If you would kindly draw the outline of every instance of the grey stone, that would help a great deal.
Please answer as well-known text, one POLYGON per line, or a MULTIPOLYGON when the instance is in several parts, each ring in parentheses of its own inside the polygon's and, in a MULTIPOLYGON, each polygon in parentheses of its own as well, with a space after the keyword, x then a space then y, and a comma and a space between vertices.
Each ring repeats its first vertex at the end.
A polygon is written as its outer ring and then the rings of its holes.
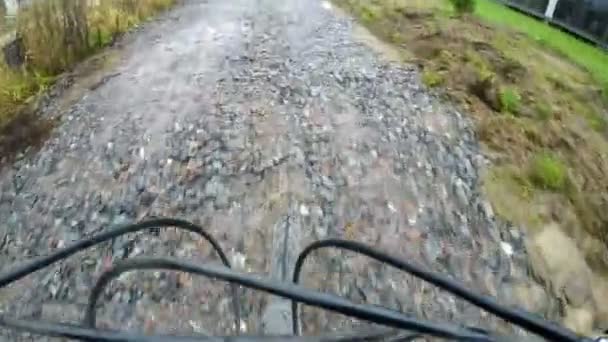
POLYGON ((218 177, 213 177, 206 183, 204 192, 206 196, 214 197, 221 193, 223 193, 225 190, 224 186, 221 182, 218 177))
POLYGON ((481 202, 479 206, 481 211, 485 216, 485 217, 489 219, 493 219, 494 217, 494 213, 492 207, 493 206, 489 203, 490 202, 485 200, 481 202))
POLYGON ((458 178, 457 177, 454 183, 454 191, 457 198, 462 208, 463 207, 467 207, 469 204, 470 200, 468 196, 469 190, 468 188, 462 179, 458 178))
POLYGON ((67 323, 76 323, 81 322, 84 317, 85 307, 81 305, 59 302, 53 303, 44 303, 42 306, 42 318, 48 321, 67 323))

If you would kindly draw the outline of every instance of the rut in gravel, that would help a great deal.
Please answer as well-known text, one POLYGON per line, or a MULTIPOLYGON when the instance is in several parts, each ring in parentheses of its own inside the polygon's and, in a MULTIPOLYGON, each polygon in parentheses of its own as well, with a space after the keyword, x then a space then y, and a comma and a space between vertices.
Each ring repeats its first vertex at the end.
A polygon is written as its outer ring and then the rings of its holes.
MULTIPOLYGON (((61 123, 43 149, 4 170, 0 178, 0 254, 2 270, 26 258, 43 254, 111 226, 154 216, 178 217, 200 223, 220 240, 236 267, 280 279, 290 275, 294 253, 312 241, 333 236, 362 241, 462 280, 472 288, 513 305, 512 284, 532 286, 527 275, 522 235, 494 219, 491 207, 478 193, 479 174, 485 165, 469 121, 454 109, 436 99, 422 87, 417 69, 390 62, 354 36, 355 23, 320 2, 305 0, 188 1, 137 33, 105 83, 88 92, 61 116, 61 123)), ((128 273, 110 284, 98 312, 98 326, 154 332, 197 332, 229 334, 234 330, 228 288, 210 280, 161 271, 128 273)), ((219 261, 208 245, 194 236, 169 229, 123 237, 31 276, 0 294, 0 311, 73 322, 79 318, 93 282, 113 261, 138 255, 175 256, 199 262, 219 261)), ((348 252, 323 251, 305 265, 305 285, 346 296, 354 301, 380 304, 428 318, 453 321, 508 331, 507 325, 422 282, 348 252)), ((252 333, 274 330, 272 312, 284 310, 284 302, 246 290, 240 303, 243 319, 238 329, 252 333)), ((362 326, 360 322, 311 308, 303 308, 304 332, 311 333, 362 326)), ((541 293, 528 303, 542 313, 551 311, 550 302, 541 293)))

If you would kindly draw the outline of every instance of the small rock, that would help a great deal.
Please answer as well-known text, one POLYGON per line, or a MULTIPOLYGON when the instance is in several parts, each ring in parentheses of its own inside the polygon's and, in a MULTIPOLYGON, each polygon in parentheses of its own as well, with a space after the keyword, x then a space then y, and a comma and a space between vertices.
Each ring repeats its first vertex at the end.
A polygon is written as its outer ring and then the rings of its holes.
POLYGON ((309 216, 310 214, 309 210, 307 206, 303 204, 301 204, 299 210, 301 215, 304 216, 309 216))
POLYGON ((211 177, 213 178, 206 183, 204 192, 206 196, 213 197, 217 196, 220 193, 224 192, 225 190, 224 186, 219 180, 217 177, 211 177))
POLYGON ((459 178, 457 178, 454 184, 454 191, 456 196, 459 203, 462 207, 467 207, 469 204, 469 199, 467 195, 469 191, 468 188, 464 182, 459 178))
POLYGON ((215 198, 215 204, 216 208, 220 209, 228 207, 230 203, 228 195, 228 193, 222 191, 217 194, 215 198))
POLYGON ((319 225, 314 227, 315 233, 318 239, 323 239, 327 238, 328 234, 328 230, 327 226, 323 225, 319 225))
POLYGON ((485 200, 480 203, 480 208, 481 212, 485 215, 485 217, 489 219, 493 219, 494 217, 494 213, 491 205, 487 200, 486 202, 485 200))
POLYGON ((121 225, 123 225, 129 223, 130 220, 129 219, 126 215, 122 214, 120 214, 115 216, 111 222, 111 224, 116 226, 121 225))
POLYGON ((136 178, 135 187, 136 192, 140 193, 144 192, 146 188, 146 185, 145 178, 142 176, 136 178))
POLYGON ((246 256, 243 254, 239 252, 235 252, 232 256, 232 258, 231 262, 233 267, 237 270, 245 270, 246 268, 246 256))
POLYGON ((83 264, 90 267, 96 265, 96 260, 90 257, 84 257, 84 259, 82 261, 83 264))
POLYGON ((195 156, 198 151, 200 147, 198 142, 196 141, 190 141, 188 145, 188 156, 193 157, 195 156))
POLYGON ((155 200, 157 196, 158 195, 149 191, 144 191, 140 194, 139 198, 140 200, 140 204, 143 206, 150 206, 155 200))
POLYGON ((508 256, 512 256, 514 251, 513 252, 513 248, 510 244, 503 241, 501 241, 500 244, 502 251, 508 256))
POLYGON ((46 320, 51 321, 65 323, 78 323, 83 319, 83 315, 85 311, 83 307, 75 304, 63 303, 46 303, 42 305, 42 318, 46 320))

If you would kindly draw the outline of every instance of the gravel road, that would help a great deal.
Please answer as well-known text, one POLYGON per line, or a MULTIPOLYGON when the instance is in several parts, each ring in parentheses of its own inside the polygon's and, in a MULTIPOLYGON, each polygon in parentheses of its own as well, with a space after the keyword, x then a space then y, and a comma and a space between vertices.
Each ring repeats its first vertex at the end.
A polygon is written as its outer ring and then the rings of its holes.
MULTIPOLYGON (((475 139, 471 123, 465 116, 424 89, 417 68, 392 62, 382 52, 367 45, 354 32, 359 30, 352 20, 319 1, 303 0, 190 0, 135 33, 103 83, 84 92, 82 97, 61 115, 61 122, 50 139, 39 151, 20 160, 0 174, 0 268, 4 270, 23 259, 48 252, 116 224, 132 222, 153 216, 180 217, 203 225, 219 239, 237 268, 283 279, 295 252, 315 239, 342 237, 363 241, 462 280, 472 288, 514 305, 513 284, 536 288, 528 279, 522 234, 494 218, 491 207, 479 194, 479 175, 487 164, 475 139)), ((153 332, 233 334, 234 330, 227 287, 212 281, 168 272, 135 272, 119 277, 106 292, 98 312, 98 326, 153 332)), ((93 249, 24 279, 0 294, 0 311, 67 322, 78 320, 94 279, 115 260, 138 255, 171 255, 202 262, 219 261, 207 244, 193 236, 170 229, 131 235, 93 249)), ((424 317, 511 331, 505 324, 426 284, 350 253, 323 251, 307 264, 305 274, 307 286, 348 296, 354 301, 381 304, 424 317)), ((279 300, 246 291, 240 304, 243 318, 238 329, 252 334, 270 330, 268 312, 283 306, 279 300)), ((315 333, 363 325, 353 320, 304 307, 304 332, 315 333)), ((524 304, 540 313, 553 311, 542 290, 524 304)), ((12 341, 18 337, 2 330, 1 335, 12 341)))

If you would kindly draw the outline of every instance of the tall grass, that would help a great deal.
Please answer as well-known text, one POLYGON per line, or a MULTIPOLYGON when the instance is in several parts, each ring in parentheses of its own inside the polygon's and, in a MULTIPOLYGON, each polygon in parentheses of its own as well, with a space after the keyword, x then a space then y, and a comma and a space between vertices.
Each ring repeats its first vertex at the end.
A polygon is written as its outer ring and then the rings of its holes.
POLYGON ((108 44, 117 36, 143 20, 172 5, 175 0, 100 0, 94 1, 72 0, 37 0, 19 12, 17 31, 23 39, 27 54, 27 67, 42 73, 53 75, 63 71, 95 50, 108 44))
POLYGON ((55 74, 64 70, 86 55, 89 51, 88 39, 87 2, 75 0, 38 0, 20 12, 18 16, 17 30, 22 39, 27 52, 27 62, 29 68, 49 74, 55 74))
MULTIPOLYGON (((17 17, 16 29, 23 42, 25 57, 24 65, 18 70, 11 70, 4 64, 4 60, 0 57, 0 153, 7 152, 3 145, 7 134, 11 134, 12 122, 24 120, 19 119, 30 100, 45 91, 55 77, 100 48, 109 44, 118 36, 147 18, 173 5, 176 0, 33 0, 30 5, 20 8, 17 17)), ((0 6, 0 20, 4 17, 0 6)), ((0 0, 0 5, 5 3, 0 0)), ((5 156, 0 155, 0 160, 5 156)), ((37 126, 33 122, 32 127, 37 126)))

